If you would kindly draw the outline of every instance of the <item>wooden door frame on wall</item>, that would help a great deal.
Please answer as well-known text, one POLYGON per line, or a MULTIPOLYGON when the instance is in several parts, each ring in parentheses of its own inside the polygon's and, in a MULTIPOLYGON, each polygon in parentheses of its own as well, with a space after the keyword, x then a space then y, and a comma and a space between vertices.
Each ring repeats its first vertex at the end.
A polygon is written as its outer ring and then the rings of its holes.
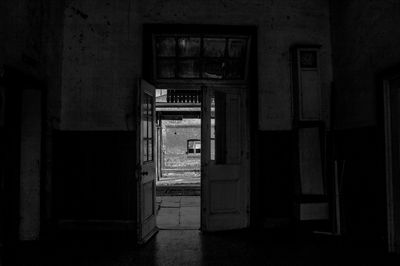
POLYGON ((378 125, 381 129, 383 139, 382 143, 384 154, 386 189, 386 201, 387 223, 387 236, 388 252, 396 252, 395 241, 395 226, 394 215, 393 174, 392 170, 393 164, 392 152, 391 123, 391 114, 390 97, 391 87, 390 82, 395 79, 400 78, 400 65, 389 69, 380 74, 378 78, 379 84, 378 88, 381 90, 378 94, 378 112, 379 114, 378 125))
MULTIPOLYGON (((262 215, 262 203, 258 201, 259 195, 262 195, 263 192, 259 185, 259 178, 262 174, 259 169, 260 159, 257 157, 260 152, 258 136, 259 125, 258 78, 258 58, 257 53, 258 25, 248 25, 244 26, 236 25, 218 25, 196 24, 192 25, 186 24, 143 24, 143 43, 151 41, 152 32, 170 32, 179 31, 177 32, 224 34, 245 34, 251 37, 249 53, 248 74, 245 84, 238 85, 248 87, 248 103, 250 131, 250 227, 257 227, 261 225, 260 218, 262 215)), ((144 45, 142 71, 145 77, 158 88, 191 89, 198 89, 204 85, 218 86, 217 82, 209 84, 200 80, 196 83, 191 81, 191 88, 180 82, 174 84, 169 82, 165 83, 156 82, 150 78, 152 69, 148 65, 145 60, 151 53, 149 45, 144 45)), ((234 86, 239 84, 218 84, 225 85, 234 86)))

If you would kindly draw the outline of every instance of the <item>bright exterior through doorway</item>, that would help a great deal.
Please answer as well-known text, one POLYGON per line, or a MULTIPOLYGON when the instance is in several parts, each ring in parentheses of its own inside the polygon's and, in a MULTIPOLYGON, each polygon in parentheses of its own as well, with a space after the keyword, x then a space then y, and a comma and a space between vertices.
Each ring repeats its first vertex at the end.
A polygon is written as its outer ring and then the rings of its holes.
POLYGON ((161 229, 191 229, 198 230, 200 226, 200 172, 201 142, 200 95, 198 91, 157 90, 156 95, 157 129, 156 134, 157 144, 156 148, 157 160, 157 180, 156 184, 157 190, 157 226, 161 229))

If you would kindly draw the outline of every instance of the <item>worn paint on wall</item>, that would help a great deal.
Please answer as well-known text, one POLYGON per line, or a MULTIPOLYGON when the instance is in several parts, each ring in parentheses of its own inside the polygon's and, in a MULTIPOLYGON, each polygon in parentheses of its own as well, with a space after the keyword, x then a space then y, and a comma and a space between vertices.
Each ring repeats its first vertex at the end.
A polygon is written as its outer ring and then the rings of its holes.
POLYGON ((0 65, 6 64, 11 65, 21 70, 34 76, 39 76, 42 74, 43 66, 41 62, 44 50, 42 44, 44 17, 43 15, 46 7, 45 0, 36 1, 22 0, 17 2, 8 0, 4 0, 1 4, 0 8, 3 13, 1 14, 2 20, 0 27, 0 65))
POLYGON ((352 0, 350 1, 332 1, 332 19, 334 58, 335 101, 336 115, 335 123, 337 128, 353 128, 376 125, 377 119, 377 83, 377 75, 382 71, 400 63, 400 2, 389 0, 374 0, 362 1, 352 0))
POLYGON ((135 78, 140 75, 140 59, 135 54, 138 50, 134 45, 135 41, 131 41, 129 32, 130 18, 130 1, 68 1, 65 11, 65 20, 63 54, 62 91, 62 112, 61 129, 91 130, 128 130, 132 124, 133 100, 132 96, 135 88, 135 78))
POLYGON ((328 0, 296 0, 274 1, 255 0, 247 1, 240 0, 230 1, 136 0, 110 1, 68 0, 65 14, 63 72, 61 125, 63 129, 90 130, 129 130, 133 103, 132 97, 135 86, 135 78, 141 76, 142 54, 142 23, 210 24, 229 25, 258 25, 258 49, 257 53, 259 97, 259 128, 263 130, 290 130, 292 122, 291 79, 290 71, 289 49, 292 44, 321 44, 321 70, 324 110, 324 118, 328 119, 329 92, 331 79, 329 12, 328 0))

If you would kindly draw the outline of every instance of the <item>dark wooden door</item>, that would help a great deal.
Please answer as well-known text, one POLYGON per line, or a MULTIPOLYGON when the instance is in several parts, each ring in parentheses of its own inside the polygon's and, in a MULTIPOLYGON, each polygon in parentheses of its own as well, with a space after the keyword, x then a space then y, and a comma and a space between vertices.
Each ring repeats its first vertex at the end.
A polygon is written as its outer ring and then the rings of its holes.
POLYGON ((202 148, 201 155, 202 173, 201 182, 202 186, 201 209, 201 231, 221 231, 245 228, 249 226, 250 194, 250 185, 249 130, 248 109, 246 103, 246 88, 231 87, 203 88, 202 115, 202 128, 201 137, 202 148))

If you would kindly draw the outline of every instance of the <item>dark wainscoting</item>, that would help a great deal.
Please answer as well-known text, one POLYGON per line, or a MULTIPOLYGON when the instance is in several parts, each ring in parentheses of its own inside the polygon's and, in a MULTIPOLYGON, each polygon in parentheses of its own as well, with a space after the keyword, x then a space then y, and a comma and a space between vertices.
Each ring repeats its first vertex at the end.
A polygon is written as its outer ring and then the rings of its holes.
POLYGON ((54 153, 53 162, 54 168, 53 193, 54 197, 53 212, 55 220, 101 220, 135 220, 136 210, 135 152, 135 137, 134 132, 123 132, 113 131, 101 132, 55 131, 54 136, 54 153))
POLYGON ((253 201, 257 208, 257 214, 255 218, 262 227, 277 227, 286 226, 293 220, 294 194, 294 170, 293 153, 295 148, 293 135, 293 131, 259 131, 258 134, 256 157, 257 167, 257 176, 256 185, 253 186, 256 196, 253 201))

